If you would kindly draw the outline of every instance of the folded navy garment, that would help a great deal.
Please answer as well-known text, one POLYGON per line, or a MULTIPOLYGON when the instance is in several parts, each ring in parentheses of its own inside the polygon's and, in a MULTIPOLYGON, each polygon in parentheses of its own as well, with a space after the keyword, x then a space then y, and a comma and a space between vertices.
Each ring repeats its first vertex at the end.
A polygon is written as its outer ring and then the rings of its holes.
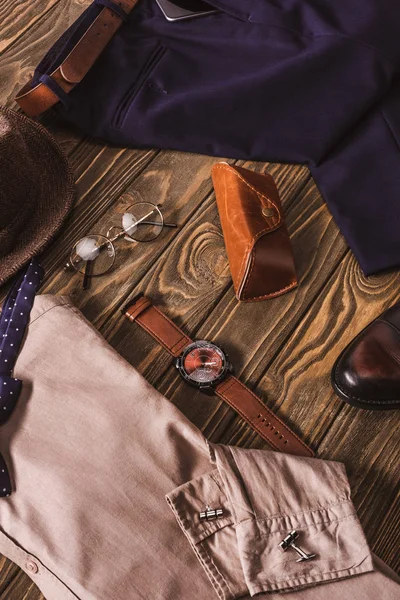
MULTIPOLYGON (((219 12, 195 19, 172 22, 166 21, 155 0, 140 0, 87 75, 56 108, 62 115, 88 133, 114 144, 139 148, 146 147, 169 148, 235 158, 303 163, 308 166, 336 221, 366 274, 400 266, 399 204, 400 186, 400 6, 392 0, 215 0, 208 0, 219 12)), ((100 3, 93 3, 54 46, 36 70, 36 81, 59 65, 103 8, 100 3)))

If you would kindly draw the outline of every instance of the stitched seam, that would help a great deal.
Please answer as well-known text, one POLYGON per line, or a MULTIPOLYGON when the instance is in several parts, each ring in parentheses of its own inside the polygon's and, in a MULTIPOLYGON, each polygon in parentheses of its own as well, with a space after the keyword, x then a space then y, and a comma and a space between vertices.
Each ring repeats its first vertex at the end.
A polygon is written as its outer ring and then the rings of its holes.
POLYGON ((338 366, 335 371, 335 384, 338 389, 348 398, 350 398, 368 406, 368 405, 381 404, 383 405, 388 404, 399 404, 400 400, 378 400, 378 399, 371 401, 366 400, 358 396, 355 396, 343 389, 336 379, 338 366))
POLYGON ((128 309, 128 312, 129 318, 133 321, 135 321, 140 314, 142 314, 146 309, 147 308, 152 306, 151 301, 147 298, 141 298, 136 304, 128 309), (132 308, 133 309, 131 313, 129 313, 129 312, 132 308))
POLYGON ((171 347, 171 351, 175 353, 175 352, 179 352, 188 345, 188 343, 184 334, 182 334, 182 338, 171 347))
MULTIPOLYGON (((332 507, 339 506, 346 504, 352 505, 352 501, 348 497, 344 497, 343 499, 320 506, 316 508, 311 508, 294 513, 289 514, 281 513, 277 513, 268 517, 256 517, 256 522, 261 521, 265 522, 274 521, 280 518, 292 518, 311 513, 318 513, 322 511, 326 511, 332 507)), ((249 517, 239 522, 238 525, 244 523, 248 521, 253 521, 253 518, 249 517)))
MULTIPOLYGON (((237 459, 235 447, 229 447, 230 454, 234 462, 235 466, 237 470, 237 477, 240 477, 240 487, 242 487, 245 495, 244 501, 248 503, 253 514, 256 518, 256 513, 254 507, 251 497, 248 492, 248 486, 246 485, 237 459)), ((241 506, 230 497, 230 502, 234 510, 235 505, 241 506)), ((235 511, 234 517, 237 521, 237 512, 235 511)), ((254 520, 250 516, 249 520, 254 520)))
POLYGON ((157 334, 146 325, 144 323, 140 322, 141 327, 145 330, 157 340, 167 351, 172 352, 171 348, 168 346, 166 344, 157 334))
MULTIPOLYGON (((260 436, 270 444, 275 450, 280 451, 280 449, 272 440, 269 436, 270 436, 269 432, 265 431, 262 431, 260 427, 255 423, 254 424, 250 422, 250 425, 258 432, 260 436)), ((241 410, 237 407, 233 407, 236 412, 247 422, 249 422, 249 420, 241 410)), ((233 406, 232 405, 228 399, 222 394, 220 394, 223 399, 231 406, 233 406)))
POLYGON ((206 565, 209 568, 211 577, 210 576, 211 582, 218 596, 222 600, 224 600, 225 595, 224 584, 231 594, 231 592, 224 577, 222 575, 211 560, 202 540, 196 544, 188 531, 185 527, 187 521, 182 512, 167 495, 165 499, 170 507, 179 525, 203 568, 207 574, 206 565))
POLYGON ((58 304, 51 307, 47 309, 42 313, 29 322, 28 327, 29 327, 43 316, 52 310, 56 308, 65 308, 63 307, 69 308, 73 308, 67 303, 63 303, 65 304, 58 304))
MULTIPOLYGON (((231 515, 220 519, 219 518, 217 523, 214 528, 203 528, 197 532, 196 531, 192 534, 195 536, 193 540, 197 539, 197 541, 193 541, 194 544, 198 544, 227 527, 230 527, 234 525, 233 517, 231 515), (202 538, 198 539, 200 535, 202 538)), ((189 531, 193 532, 194 527, 193 522, 186 519, 181 521, 189 531)))
MULTIPOLYGON (((297 435, 297 434, 292 431, 282 422, 280 418, 276 415, 265 405, 261 401, 252 391, 241 383, 239 379, 233 378, 234 380, 232 384, 236 383, 240 385, 246 392, 247 390, 264 410, 280 423, 280 424, 289 435, 289 439, 292 435, 307 451, 307 452, 311 453, 310 449, 297 435)), ((288 441, 290 442, 290 438, 288 441)))
MULTIPOLYGON (((357 517, 356 511, 343 517, 324 520, 319 521, 308 524, 303 527, 306 529, 308 529, 314 526, 325 524, 324 525, 334 524, 332 523, 340 522, 352 518, 357 517)), ((263 533, 259 533, 259 538, 272 537, 270 536, 278 533, 287 532, 286 528, 283 527, 272 533, 270 532, 263 533)), ((258 519, 255 520, 258 521, 258 519)), ((298 515, 293 515, 296 516, 298 515)))
POLYGON ((240 287, 240 282, 242 279, 244 274, 245 268, 245 264, 249 259, 249 251, 251 250, 252 242, 251 241, 246 247, 244 251, 244 255, 236 278, 235 285, 238 290, 240 287))
POLYGON ((159 314, 159 315, 167 320, 170 324, 179 334, 187 339, 189 343, 192 341, 189 337, 180 330, 173 321, 172 321, 162 312, 155 306, 153 306, 154 310, 156 310, 159 314))
POLYGON ((298 284, 296 280, 287 286, 269 294, 258 296, 245 296, 248 287, 250 282, 250 278, 254 267, 256 254, 256 245, 254 245, 252 253, 252 261, 250 266, 249 271, 246 277, 246 282, 245 286, 243 290, 243 299, 254 299, 254 300, 263 298, 267 298, 272 297, 289 289, 290 289, 298 284))
MULTIPOLYGON (((354 569, 359 569, 367 557, 364 557, 360 563, 354 567, 346 567, 342 569, 338 569, 336 570, 319 572, 319 573, 315 575, 311 575, 306 573, 297 573, 291 574, 289 579, 284 579, 276 580, 272 579, 267 582, 270 583, 279 584, 279 583, 292 581, 295 578, 299 578, 304 579, 307 581, 311 580, 312 581, 319 580, 321 576, 331 575, 343 572, 348 572, 354 569)), ((367 548, 369 550, 368 545, 364 544, 367 548)))
MULTIPOLYGON (((222 574, 217 567, 215 563, 212 559, 205 545, 204 540, 195 545, 201 548, 202 552, 204 556, 202 558, 208 566, 213 574, 214 579, 215 577, 215 583, 218 583, 222 591, 216 590, 221 599, 223 600, 226 595, 222 596, 222 592, 224 592, 223 586, 225 586, 229 593, 231 598, 235 598, 234 597, 226 579, 222 574)), ((200 551, 198 556, 201 556, 200 551)), ((216 587, 214 584, 214 590, 216 587)))
POLYGON ((271 298, 292 288, 297 286, 298 282, 296 280, 289 285, 276 291, 269 294, 258 296, 250 296, 246 298, 242 298, 245 300, 249 299, 254 300, 264 299, 271 298))
MULTIPOLYGON (((248 252, 251 247, 251 242, 245 248, 242 260, 239 268, 238 273, 234 280, 232 274, 233 284, 237 294, 240 287, 241 272, 244 271, 244 264, 248 256, 248 252)), ((228 213, 227 206, 227 201, 226 188, 224 187, 224 206, 226 213, 228 213)), ((224 165, 218 165, 218 164, 213 167, 213 170, 218 168, 220 169, 224 169, 224 165)), ((218 200, 217 203, 218 205, 218 200)))
POLYGON ((250 283, 250 278, 254 267, 255 257, 255 247, 254 245, 251 254, 251 260, 246 277, 245 284, 243 291, 243 297, 245 297, 246 293, 247 290, 250 283))
POLYGON ((281 216, 279 208, 274 202, 263 193, 259 191, 251 184, 246 181, 234 168, 229 165, 224 165, 218 164, 214 166, 214 169, 218 169, 227 170, 231 172, 238 178, 258 196, 260 196, 264 198, 268 204, 271 204, 276 210, 278 214, 278 220, 277 225, 282 221, 281 216))
POLYGON ((263 230, 253 238, 253 241, 261 234, 267 231, 271 231, 277 228, 281 224, 282 220, 281 212, 278 206, 269 198, 263 193, 259 191, 251 184, 246 181, 234 168, 229 165, 217 165, 213 168, 227 170, 231 172, 238 178, 259 197, 264 198, 268 204, 273 206, 276 210, 278 214, 278 219, 276 225, 263 230))
POLYGON ((190 338, 189 338, 181 331, 179 329, 166 315, 159 310, 153 304, 152 306, 153 309, 156 310, 159 315, 167 320, 170 325, 181 335, 181 339, 172 346, 168 346, 166 342, 161 339, 158 334, 147 325, 145 325, 142 321, 137 318, 137 322, 150 334, 155 337, 160 344, 166 349, 170 352, 174 353, 174 349, 177 345, 182 343, 182 341, 187 340, 187 344, 191 342, 190 338))
POLYGON ((244 256, 242 261, 235 281, 235 285, 237 289, 240 287, 240 281, 243 277, 245 267, 245 263, 248 258, 248 253, 256 240, 266 233, 269 233, 277 229, 281 225, 282 221, 281 213, 278 206, 270 199, 266 195, 259 191, 245 180, 234 168, 229 165, 218 164, 213 167, 214 170, 219 169, 231 172, 233 174, 240 180, 260 198, 260 197, 264 198, 268 205, 270 205, 274 207, 278 214, 277 224, 271 227, 262 229, 259 233, 255 235, 247 245, 244 251, 244 256))

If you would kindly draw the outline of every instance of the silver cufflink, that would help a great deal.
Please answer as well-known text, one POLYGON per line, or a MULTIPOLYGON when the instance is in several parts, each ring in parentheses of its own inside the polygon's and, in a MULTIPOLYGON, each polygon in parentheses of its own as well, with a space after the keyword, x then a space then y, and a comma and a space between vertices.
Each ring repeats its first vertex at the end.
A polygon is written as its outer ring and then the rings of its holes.
POLYGON ((199 515, 200 521, 209 521, 217 519, 223 516, 223 510, 222 508, 212 509, 211 507, 207 506, 205 511, 200 512, 199 515))
POLYGON ((293 530, 280 542, 279 547, 284 553, 288 548, 293 548, 297 553, 301 557, 295 562, 301 562, 305 561, 310 560, 317 556, 314 554, 309 554, 296 545, 295 542, 299 536, 296 530, 293 530))

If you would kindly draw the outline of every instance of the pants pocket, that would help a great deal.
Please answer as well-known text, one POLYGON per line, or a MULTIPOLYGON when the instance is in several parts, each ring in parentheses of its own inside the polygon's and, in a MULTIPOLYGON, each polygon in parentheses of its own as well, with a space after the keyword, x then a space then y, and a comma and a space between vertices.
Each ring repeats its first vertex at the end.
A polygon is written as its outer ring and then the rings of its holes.
POLYGON ((161 44, 157 44, 157 46, 151 51, 140 72, 135 80, 124 95, 114 115, 112 126, 118 129, 123 127, 125 119, 133 102, 146 83, 153 72, 167 52, 167 48, 161 44))

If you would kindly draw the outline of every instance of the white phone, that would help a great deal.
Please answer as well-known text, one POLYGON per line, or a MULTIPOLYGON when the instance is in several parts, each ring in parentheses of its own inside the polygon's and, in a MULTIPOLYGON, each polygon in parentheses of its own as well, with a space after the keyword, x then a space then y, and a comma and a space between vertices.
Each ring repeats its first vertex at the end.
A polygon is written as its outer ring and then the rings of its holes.
POLYGON ((218 12, 216 9, 203 0, 156 0, 156 1, 167 20, 172 21, 194 18, 211 14, 218 12))

